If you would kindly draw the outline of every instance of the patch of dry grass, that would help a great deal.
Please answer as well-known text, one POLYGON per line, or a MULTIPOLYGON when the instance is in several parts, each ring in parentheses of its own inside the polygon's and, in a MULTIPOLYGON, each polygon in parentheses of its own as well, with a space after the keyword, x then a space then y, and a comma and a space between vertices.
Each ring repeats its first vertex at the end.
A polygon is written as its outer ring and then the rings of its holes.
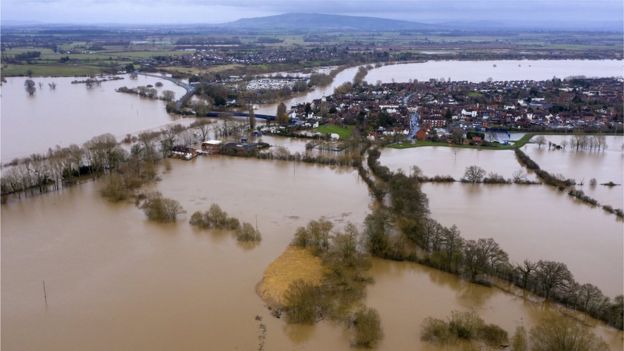
POLYGON ((302 280, 309 284, 316 285, 320 285, 323 275, 323 268, 321 259, 313 255, 309 249, 304 249, 292 246, 289 246, 282 254, 267 267, 262 280, 257 287, 257 291, 260 296, 266 303, 276 306, 284 306, 286 292, 291 284, 297 280, 302 280))

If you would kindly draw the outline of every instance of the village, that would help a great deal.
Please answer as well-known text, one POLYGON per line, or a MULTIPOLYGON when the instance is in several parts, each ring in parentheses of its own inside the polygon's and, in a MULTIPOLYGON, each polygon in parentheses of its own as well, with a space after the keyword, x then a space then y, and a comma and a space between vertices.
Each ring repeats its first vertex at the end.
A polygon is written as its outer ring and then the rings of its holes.
POLYGON ((363 122, 370 133, 369 138, 391 136, 396 140, 397 136, 420 140, 447 140, 454 143, 462 143, 468 135, 476 137, 472 141, 479 143, 484 142, 483 134, 487 131, 501 131, 505 132, 520 131, 529 132, 546 131, 563 133, 578 130, 589 132, 622 132, 622 106, 624 81, 620 79, 592 79, 574 78, 569 80, 483 82, 479 83, 430 80, 426 82, 346 85, 337 89, 334 95, 315 100, 310 103, 294 105, 290 112, 291 125, 300 129, 313 128, 315 124, 331 123, 341 125, 352 125, 363 122))

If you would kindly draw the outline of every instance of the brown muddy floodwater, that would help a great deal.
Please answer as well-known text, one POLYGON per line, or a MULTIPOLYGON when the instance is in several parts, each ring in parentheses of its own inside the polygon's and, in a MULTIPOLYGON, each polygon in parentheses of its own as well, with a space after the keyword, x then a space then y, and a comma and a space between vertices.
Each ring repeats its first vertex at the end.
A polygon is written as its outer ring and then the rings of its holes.
MULTIPOLYGON (((607 146, 606 150, 596 151, 577 151, 569 145, 565 150, 548 150, 547 144, 540 147, 536 144, 528 144, 523 147, 523 151, 528 155, 544 169, 553 174, 561 174, 568 178, 574 179, 579 183, 584 183, 576 187, 603 204, 611 205, 615 208, 624 208, 624 136, 605 136, 607 146), (614 187, 601 186, 600 184, 611 181, 621 185, 614 187), (597 179, 598 186, 591 186, 589 181, 593 178, 597 179)), ((545 135, 546 140, 561 145, 565 139, 569 144, 574 136, 552 135, 545 135)))
MULTIPOLYGON (((465 148, 441 147, 419 147, 403 149, 383 148, 379 162, 388 167, 393 171, 402 170, 406 173, 411 173, 412 167, 417 166, 425 176, 449 175, 458 180, 463 177, 467 167, 474 165, 481 167, 488 173, 492 172, 497 173, 507 178, 511 178, 514 172, 525 169, 517 161, 513 150, 482 150, 465 148)), ((535 179, 533 175, 529 175, 529 179, 535 179)))
POLYGON ((110 133, 121 139, 127 133, 133 133, 165 125, 174 119, 165 112, 165 102, 146 99, 133 95, 115 92, 115 89, 124 86, 131 88, 160 82, 164 85, 158 89, 160 96, 164 90, 173 90, 177 98, 186 93, 184 89, 166 80, 140 75, 134 80, 125 75, 121 75, 125 79, 105 82, 90 89, 86 88, 85 84, 70 84, 74 80, 83 80, 87 77, 38 77, 32 78, 36 84, 37 89, 34 96, 29 96, 24 87, 25 77, 7 78, 7 82, 0 86, 1 102, 0 122, 1 126, 1 158, 3 162, 10 162, 13 158, 27 156, 33 153, 42 153, 57 145, 64 147, 72 143, 81 144, 93 137, 106 133, 110 133), (54 82, 57 86, 51 90, 48 84, 54 82))
MULTIPOLYGON (((456 224, 467 239, 494 238, 509 255, 512 261, 521 262, 525 259, 537 260, 542 259, 561 261, 566 264, 579 282, 590 282, 601 288, 606 295, 613 297, 623 293, 624 280, 621 269, 624 265, 624 223, 601 209, 582 204, 565 194, 543 185, 473 185, 456 183, 452 184, 424 184, 423 189, 429 197, 432 216, 446 226, 456 224)), ((523 169, 517 160, 513 151, 464 149, 445 147, 420 147, 408 149, 383 149, 380 162, 393 170, 402 169, 408 172, 414 166, 418 166, 426 176, 450 175, 458 179, 462 177, 467 166, 474 165, 480 166, 488 172, 496 172, 508 178, 518 169, 523 169)), ((608 159, 597 161, 601 168, 594 168, 594 172, 600 175, 600 179, 621 179, 622 166, 619 151, 608 159)), ((576 158, 566 158, 558 163, 570 162, 574 164, 576 158)), ((603 191, 621 192, 621 186, 603 191)), ((542 168, 550 170, 545 163, 535 160, 542 168)), ((583 163, 578 161, 580 170, 583 163)), ((574 165, 566 168, 577 169, 574 165)), ((532 173, 529 178, 536 179, 532 173)))
MULTIPOLYGON (((267 327, 265 350, 348 350, 350 335, 340 326, 325 321, 313 326, 288 325, 282 320, 271 316, 255 292, 255 287, 269 263, 281 254, 291 240, 297 227, 324 215, 340 226, 348 221, 360 224, 368 211, 369 194, 354 170, 272 161, 217 157, 196 159, 190 162, 172 160, 173 167, 153 188, 181 202, 187 213, 177 224, 156 224, 147 221, 142 212, 130 204, 111 205, 97 194, 102 182, 89 182, 60 192, 11 201, 2 207, 2 350, 256 350, 258 345, 259 322, 253 319, 259 314, 267 327), (264 238, 256 248, 241 247, 229 233, 194 230, 187 221, 193 211, 207 209, 213 202, 241 220, 257 224, 264 238), (47 306, 42 291, 43 279, 47 290, 47 306)), ((367 304, 379 310, 385 335, 379 350, 437 349, 419 342, 419 330, 424 317, 442 317, 457 309, 475 309, 489 322, 498 323, 510 332, 519 324, 530 327, 547 309, 494 289, 476 286, 459 280, 454 276, 417 265, 376 260, 371 272, 376 282, 368 288, 367 304)), ((599 326, 596 331, 611 344, 613 350, 621 349, 622 334, 599 326)))

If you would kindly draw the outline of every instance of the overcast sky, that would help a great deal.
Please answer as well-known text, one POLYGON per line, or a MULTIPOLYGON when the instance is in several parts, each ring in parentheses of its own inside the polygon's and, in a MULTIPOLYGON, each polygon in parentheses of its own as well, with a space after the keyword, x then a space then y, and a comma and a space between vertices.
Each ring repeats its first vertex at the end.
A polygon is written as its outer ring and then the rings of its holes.
POLYGON ((623 0, 157 0, 156 0, 0 0, 3 22, 81 23, 135 23, 140 24, 153 23, 221 23, 247 17, 254 17, 292 12, 325 13, 381 17, 431 23, 448 22, 505 22, 515 25, 545 25, 552 23, 579 26, 596 26, 602 23, 622 23, 624 9, 623 0))

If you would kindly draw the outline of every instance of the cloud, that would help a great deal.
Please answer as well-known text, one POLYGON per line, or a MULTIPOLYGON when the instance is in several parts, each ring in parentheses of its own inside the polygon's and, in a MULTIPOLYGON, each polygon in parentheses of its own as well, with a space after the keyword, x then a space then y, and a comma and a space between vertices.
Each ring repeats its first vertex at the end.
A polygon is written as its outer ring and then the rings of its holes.
POLYGON ((233 20, 238 18, 292 12, 351 14, 397 18, 407 20, 433 22, 464 21, 509 21, 515 23, 546 22, 579 22, 579 26, 586 22, 611 21, 622 21, 624 6, 621 0, 522 0, 339 0, 141 0, 2 0, 2 18, 45 21, 50 22, 116 22, 171 23, 194 22, 217 23, 233 20), (126 11, 136 11, 130 16, 126 15, 126 11))

